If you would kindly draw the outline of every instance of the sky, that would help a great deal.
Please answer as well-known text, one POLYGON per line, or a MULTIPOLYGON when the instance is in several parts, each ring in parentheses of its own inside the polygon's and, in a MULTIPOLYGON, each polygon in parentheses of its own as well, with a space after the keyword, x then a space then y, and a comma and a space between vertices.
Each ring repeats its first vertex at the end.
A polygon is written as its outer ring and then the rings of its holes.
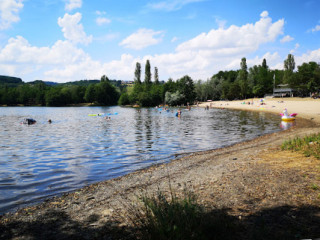
POLYGON ((241 58, 246 57, 248 67, 261 64, 264 57, 270 69, 283 69, 283 63, 289 54, 293 54, 297 66, 310 61, 320 62, 320 0, 218 0, 123 0, 119 1, 111 0, 0 0, 0 75, 5 75, 19 77, 26 82, 37 80, 60 82, 99 79, 105 74, 109 79, 126 80, 133 80, 136 63, 141 63, 143 80, 146 60, 150 61, 152 73, 157 66, 160 80, 166 81, 170 78, 176 80, 188 74, 193 80, 207 80, 220 71, 240 69, 241 58))

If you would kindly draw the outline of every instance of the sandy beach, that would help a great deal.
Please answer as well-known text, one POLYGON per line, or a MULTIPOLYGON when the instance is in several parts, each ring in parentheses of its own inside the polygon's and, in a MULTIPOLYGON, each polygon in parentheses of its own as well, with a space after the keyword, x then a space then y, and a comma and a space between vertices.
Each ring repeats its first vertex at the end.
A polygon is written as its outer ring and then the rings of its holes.
POLYGON ((242 110, 251 111, 263 111, 270 112, 278 114, 282 112, 286 107, 289 113, 298 113, 298 118, 303 118, 312 120, 320 123, 320 99, 302 98, 263 98, 263 105, 261 105, 261 99, 253 98, 245 100, 227 101, 220 101, 204 102, 199 104, 200 107, 210 106, 214 108, 226 108, 242 110))
POLYGON ((320 186, 320 161, 312 157, 305 157, 301 152, 281 151, 280 147, 284 140, 296 137, 320 132, 320 99, 277 98, 264 100, 265 105, 260 105, 260 99, 250 99, 243 101, 218 101, 202 103, 198 106, 203 107, 211 104, 211 108, 218 108, 272 112, 278 115, 286 107, 289 113, 298 113, 296 126, 288 130, 259 137, 253 140, 228 147, 209 151, 195 153, 179 158, 167 164, 154 166, 118 178, 88 186, 71 193, 56 197, 39 204, 0 217, 0 239, 137 239, 141 238, 136 226, 133 211, 141 206, 140 197, 145 194, 151 195, 160 190, 166 192, 171 187, 177 195, 182 195, 185 188, 195 193, 198 198, 198 203, 205 207, 209 214, 227 217, 234 223, 241 226, 234 234, 233 239, 303 239, 320 238, 320 188, 314 186, 320 186))

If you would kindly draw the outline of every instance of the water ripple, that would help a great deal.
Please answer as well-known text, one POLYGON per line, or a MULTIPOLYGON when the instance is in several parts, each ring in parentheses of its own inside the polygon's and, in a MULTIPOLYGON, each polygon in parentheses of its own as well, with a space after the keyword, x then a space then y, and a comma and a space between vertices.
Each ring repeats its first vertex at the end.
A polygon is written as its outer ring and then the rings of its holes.
POLYGON ((203 109, 194 109, 190 111, 183 111, 181 119, 175 117, 176 108, 171 112, 164 112, 160 114, 158 109, 138 109, 114 107, 50 108, 41 107, 7 107, 0 110, 0 213, 4 213, 64 192, 70 191, 88 184, 120 176, 156 163, 167 162, 174 158, 176 153, 183 153, 218 148, 280 130, 280 125, 278 117, 264 113, 245 112, 214 109, 207 111, 203 109), (87 116, 92 113, 111 113, 111 121, 107 121, 102 117, 87 116), (25 125, 20 123, 23 119, 29 117, 38 120, 35 125, 25 125), (52 119, 52 124, 48 124, 47 119, 52 119))

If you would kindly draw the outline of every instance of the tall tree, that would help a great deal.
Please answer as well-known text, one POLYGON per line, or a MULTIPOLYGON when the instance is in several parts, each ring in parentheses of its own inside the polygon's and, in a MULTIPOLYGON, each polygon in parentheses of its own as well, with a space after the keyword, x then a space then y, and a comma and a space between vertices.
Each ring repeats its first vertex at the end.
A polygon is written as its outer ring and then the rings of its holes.
POLYGON ((272 90, 272 76, 269 71, 267 63, 265 59, 263 59, 262 65, 256 66, 256 65, 249 69, 249 76, 248 76, 251 81, 251 85, 253 96, 262 97, 267 93, 270 93, 272 90))
POLYGON ((296 85, 294 77, 294 73, 293 72, 295 68, 295 63, 294 56, 292 54, 288 54, 288 56, 286 60, 284 62, 284 68, 285 72, 284 73, 284 77, 283 82, 286 83, 290 84, 292 86, 296 85))
POLYGON ((295 63, 294 56, 292 54, 288 54, 288 56, 286 60, 284 62, 284 68, 286 71, 290 71, 293 72, 295 68, 295 63))
POLYGON ((158 68, 156 66, 154 69, 154 76, 155 84, 159 84, 158 68))
POLYGON ((240 65, 241 69, 239 73, 238 79, 239 79, 240 90, 240 94, 242 98, 246 98, 248 91, 248 73, 247 69, 246 58, 242 58, 241 61, 240 65))
POLYGON ((141 84, 141 65, 138 61, 136 64, 135 75, 134 82, 138 84, 141 84))
POLYGON ((145 70, 145 78, 144 82, 147 84, 150 84, 151 82, 151 68, 149 60, 146 61, 145 70))
POLYGON ((267 69, 268 69, 267 63, 265 58, 264 57, 262 64, 262 68, 267 69))
POLYGON ((104 74, 101 78, 101 82, 109 82, 109 78, 105 75, 104 74))

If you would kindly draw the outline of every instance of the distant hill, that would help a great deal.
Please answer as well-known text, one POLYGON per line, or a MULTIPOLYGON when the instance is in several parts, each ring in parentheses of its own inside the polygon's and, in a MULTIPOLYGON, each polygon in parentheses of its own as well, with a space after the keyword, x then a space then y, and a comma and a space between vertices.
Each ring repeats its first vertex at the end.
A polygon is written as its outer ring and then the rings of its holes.
POLYGON ((35 81, 25 83, 28 84, 35 85, 41 83, 43 83, 49 86, 54 86, 58 84, 59 83, 46 81, 39 80, 35 80, 35 81))
MULTIPOLYGON (((79 86, 84 86, 86 87, 91 84, 95 84, 100 83, 100 80, 94 79, 96 80, 84 80, 72 81, 64 83, 51 82, 51 81, 36 80, 29 82, 23 82, 21 78, 0 75, 0 86, 6 85, 7 86, 13 87, 24 84, 29 84, 34 85, 39 83, 43 83, 49 86, 53 86, 60 85, 64 86, 68 85, 68 86, 72 85, 79 86)), ((117 80, 109 80, 112 85, 119 87, 122 85, 122 82, 126 82, 127 81, 117 80)))
MULTIPOLYGON (((83 86, 87 86, 91 84, 94 84, 102 82, 99 80, 78 80, 80 81, 75 81, 64 83, 59 83, 59 85, 72 85, 83 86)), ((119 80, 109 80, 111 84, 112 84, 118 87, 121 86, 121 82, 123 81, 119 80)))
POLYGON ((0 87, 1 85, 12 86, 16 86, 22 84, 23 84, 23 82, 21 78, 14 77, 8 76, 0 75, 0 87))
POLYGON ((43 81, 46 85, 50 86, 54 86, 59 84, 55 82, 46 81, 43 81))
POLYGON ((59 83, 59 85, 72 85, 83 86, 87 86, 91 84, 99 83, 101 81, 99 80, 78 80, 80 81, 75 81, 63 83, 59 83))

